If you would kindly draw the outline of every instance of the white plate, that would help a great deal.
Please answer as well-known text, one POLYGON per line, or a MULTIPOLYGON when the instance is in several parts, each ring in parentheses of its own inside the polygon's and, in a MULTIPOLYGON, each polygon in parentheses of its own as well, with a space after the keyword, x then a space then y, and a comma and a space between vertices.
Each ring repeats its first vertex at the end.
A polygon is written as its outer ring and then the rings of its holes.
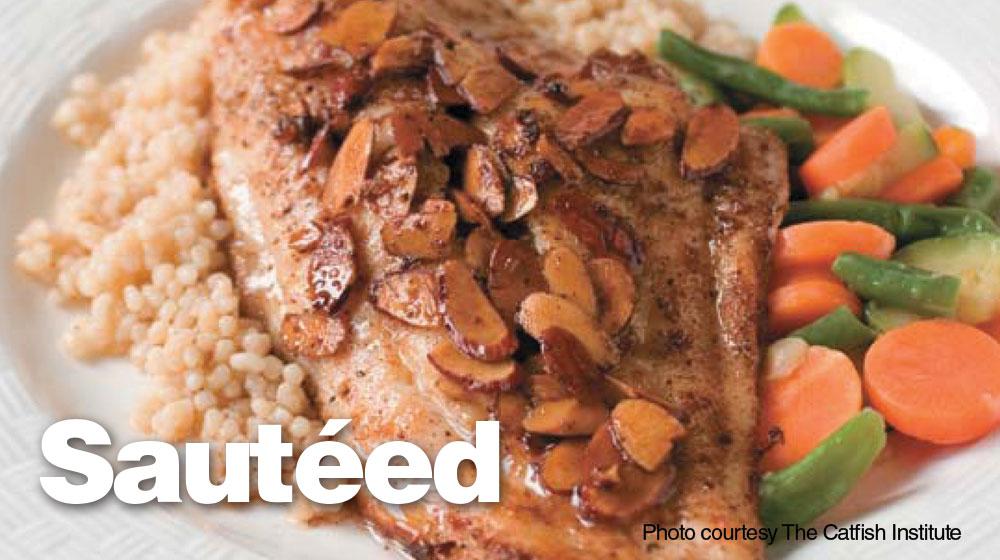
MULTIPOLYGON (((344 527, 304 530, 284 521, 282 508, 128 507, 111 500, 87 507, 60 506, 43 496, 36 478, 46 472, 38 448, 40 433, 54 418, 91 417, 109 428, 118 444, 138 437, 128 428, 128 412, 141 381, 128 365, 113 361, 81 366, 62 355, 55 344, 68 316, 45 299, 41 290, 11 269, 15 236, 30 217, 47 213, 57 185, 73 164, 75 155, 49 128, 48 119, 72 75, 86 69, 113 78, 127 69, 142 35, 158 27, 181 27, 197 5, 197 0, 0 0, 0 244, 5 263, 0 264, 0 463, 0 558, 106 558, 137 557, 396 558, 359 529, 344 527)), ((993 0, 968 0, 958 3, 929 0, 882 0, 861 2, 801 1, 801 5, 845 44, 869 46, 891 57, 903 81, 936 116, 976 131, 982 161, 1000 162, 1000 63, 992 59, 1000 52, 1000 38, 994 29, 1000 8, 993 0)), ((928 523, 957 525, 964 535, 958 543, 816 542, 777 547, 771 555, 792 558, 880 558, 895 552, 911 557, 960 558, 991 557, 987 551, 1000 549, 1000 438, 996 435, 968 447, 940 449, 893 435, 890 448, 857 490, 822 522, 914 525, 928 523)), ((705 1, 710 12, 736 20, 745 31, 760 37, 780 1, 705 1)))

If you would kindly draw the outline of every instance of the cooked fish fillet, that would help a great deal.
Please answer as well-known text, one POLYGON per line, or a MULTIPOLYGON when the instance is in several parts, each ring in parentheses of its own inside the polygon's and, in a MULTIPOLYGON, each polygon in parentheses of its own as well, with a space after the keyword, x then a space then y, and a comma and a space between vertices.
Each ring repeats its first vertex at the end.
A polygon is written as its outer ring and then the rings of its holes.
MULTIPOLYGON (((246 311, 266 321, 286 355, 306 365, 317 406, 326 418, 353 418, 349 439, 363 454, 388 440, 409 440, 432 455, 450 440, 472 437, 474 422, 498 415, 497 392, 467 390, 441 374, 426 356, 454 336, 438 317, 437 302, 389 301, 407 308, 405 320, 386 312, 376 293, 394 273, 417 270, 431 284, 443 258, 462 258, 468 222, 496 216, 477 228, 494 236, 525 239, 539 251, 566 243, 588 259, 607 253, 626 263, 636 282, 635 311, 613 342, 623 357, 608 374, 677 415, 686 430, 670 460, 676 473, 668 497, 628 521, 584 520, 574 498, 542 491, 537 480, 537 440, 505 431, 501 503, 458 507, 430 498, 403 508, 389 508, 362 494, 360 510, 374 528, 420 558, 750 558, 763 556, 760 543, 744 541, 647 542, 642 539, 642 523, 699 527, 758 525, 753 434, 757 408, 758 330, 769 250, 787 195, 786 153, 780 142, 766 132, 744 129, 728 166, 702 180, 683 179, 673 138, 656 138, 624 149, 618 141, 623 113, 614 103, 604 116, 592 111, 582 117, 605 121, 572 123, 560 118, 592 91, 617 92, 632 114, 645 107, 682 130, 693 111, 665 70, 641 56, 583 55, 553 48, 497 4, 472 0, 361 0, 354 2, 220 2, 227 8, 213 57, 214 183, 224 207, 237 228, 230 248, 246 311), (462 166, 472 144, 483 145, 508 168, 508 191, 501 200, 482 197, 463 208, 460 234, 416 257, 393 254, 385 246, 413 240, 385 239, 384 227, 420 210, 424 200, 461 202, 462 166), (614 225, 602 248, 570 222, 598 215, 614 225), (421 117, 415 143, 400 115, 421 117), (315 268, 329 256, 320 298, 315 268), (343 262, 343 243, 353 244, 353 261, 343 262), (539 158, 542 143, 556 154, 539 158), (341 238, 325 236, 332 222, 341 238), (386 38, 406 37, 383 50, 386 38), (516 217, 517 204, 532 211, 516 217)), ((518 360, 531 354, 531 344, 521 335, 518 360)))

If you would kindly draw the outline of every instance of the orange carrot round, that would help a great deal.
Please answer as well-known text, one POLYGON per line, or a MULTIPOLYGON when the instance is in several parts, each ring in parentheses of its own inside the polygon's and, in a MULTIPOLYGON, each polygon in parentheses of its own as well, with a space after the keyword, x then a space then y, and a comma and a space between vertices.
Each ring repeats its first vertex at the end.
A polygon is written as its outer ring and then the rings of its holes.
POLYGON ((843 56, 835 42, 825 32, 806 22, 795 22, 773 26, 761 42, 757 55, 757 64, 799 84, 817 88, 832 88, 837 86, 842 78, 843 56))
POLYGON ((871 403, 897 430, 915 438, 939 444, 955 444, 975 440, 1000 425, 1000 344, 980 329, 951 320, 937 319, 916 322, 890 331, 881 337, 870 348, 864 361, 864 385, 871 403))
POLYGON ((940 153, 950 159, 960 168, 964 169, 974 166, 976 159, 976 139, 969 131, 955 126, 942 126, 935 130, 933 134, 934 139, 940 153))
POLYGON ((761 467, 765 472, 778 470, 797 462, 862 408, 862 387, 860 377, 851 359, 840 351, 818 346, 810 346, 801 364, 785 376, 775 379, 765 379, 762 390, 761 417, 758 427, 758 442, 766 446, 775 430, 780 430, 780 436, 762 457, 761 467))
POLYGON ((832 137, 809 157, 800 169, 800 175, 810 195, 817 196, 826 188, 849 178, 866 169, 893 146, 896 140, 897 134, 890 112, 883 106, 878 106, 862 114, 843 127, 832 137))
POLYGON ((891 201, 902 203, 931 203, 940 201, 960 188, 963 180, 962 169, 946 156, 941 155, 921 165, 908 173, 894 183, 889 185, 880 193, 879 197, 891 201))
POLYGON ((895 239, 892 234, 880 227, 865 222, 832 220, 802 223, 782 228, 777 235, 774 253, 774 265, 776 269, 812 267, 828 270, 838 256, 845 252, 854 252, 881 259, 885 259, 891 256, 895 247, 895 239))
POLYGON ((807 279, 791 283, 771 291, 768 297, 768 324, 771 335, 782 336, 816 320, 842 305, 846 305, 856 315, 861 312, 861 304, 857 297, 839 281, 819 279, 807 279))
POLYGON ((825 268, 781 268, 773 267, 772 273, 769 282, 768 287, 771 292, 794 283, 810 280, 820 280, 837 283, 841 282, 832 272, 829 267, 825 268))

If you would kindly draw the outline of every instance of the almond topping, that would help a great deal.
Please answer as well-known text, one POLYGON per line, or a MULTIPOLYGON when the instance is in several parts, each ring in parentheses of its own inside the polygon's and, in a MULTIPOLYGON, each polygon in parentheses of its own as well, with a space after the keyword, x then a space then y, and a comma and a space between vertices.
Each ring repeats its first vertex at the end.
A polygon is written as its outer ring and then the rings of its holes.
POLYGON ((549 164, 564 180, 572 182, 577 182, 583 179, 584 175, 582 170, 572 156, 564 150, 547 134, 542 134, 539 139, 536 145, 536 149, 539 157, 549 164))
POLYGON ((611 429, 610 422, 606 422, 594 432, 589 441, 584 459, 584 471, 587 484, 598 486, 603 486, 616 484, 620 481, 619 476, 619 470, 625 459, 615 444, 611 429))
POLYGON ((490 259, 488 282, 488 289, 490 297, 503 317, 513 324, 517 311, 523 300, 533 293, 545 290, 546 284, 537 253, 528 241, 501 239, 496 245, 490 259))
POLYGON ((585 264, 577 253, 565 245, 559 245, 549 250, 545 255, 543 261, 543 273, 547 282, 550 292, 571 301, 591 316, 597 316, 597 298, 585 264))
POLYGON ((461 261, 452 259, 446 262, 441 266, 439 277, 442 307, 446 325, 453 341, 460 350, 470 357, 486 361, 500 361, 510 356, 517 348, 517 338, 480 288, 468 266, 461 261))
POLYGON ((424 135, 431 148, 432 153, 437 157, 445 157, 455 148, 485 143, 488 139, 482 131, 467 122, 455 118, 443 113, 434 113, 429 115, 423 130, 424 135))
POLYGON ((416 193, 420 178, 420 169, 418 164, 411 159, 396 159, 378 168, 370 182, 367 197, 377 214, 385 218, 402 218, 409 214, 413 199, 416 193))
POLYGON ((517 434, 523 431, 522 424, 524 418, 527 412, 528 403, 526 398, 522 394, 515 392, 502 392, 499 397, 497 404, 496 419, 501 423, 501 432, 505 434, 517 434))
POLYGON ((600 325, 608 333, 614 335, 621 331, 629 322, 634 311, 637 294, 637 288, 634 280, 627 266, 618 259, 605 257, 594 259, 588 263, 589 272, 599 297, 602 310, 600 317, 600 325))
POLYGON ((475 201, 492 217, 499 217, 504 210, 506 191, 506 171, 497 154, 485 145, 477 144, 469 148, 464 168, 464 188, 471 198, 475 201))
POLYGON ((492 230, 492 222, 490 218, 479 204, 472 199, 469 194, 462 190, 454 190, 450 191, 459 215, 463 222, 478 225, 483 229, 492 230))
POLYGON ((505 391, 514 387, 520 379, 520 369, 515 361, 509 359, 496 362, 484 362, 467 356, 455 348, 452 343, 445 341, 434 348, 427 356, 432 365, 442 374, 465 386, 468 390, 488 392, 497 391, 505 391))
POLYGON ((281 327, 281 339, 283 344, 293 355, 310 358, 322 358, 334 355, 347 335, 347 327, 342 316, 331 316, 323 312, 310 310, 300 314, 289 314, 284 317, 281 327))
POLYGON ((373 122, 366 118, 357 121, 353 126, 341 145, 329 172, 323 195, 323 204, 333 213, 337 213, 359 201, 363 188, 372 151, 375 128, 373 122))
POLYGON ((647 471, 652 472, 660 468, 671 452, 674 440, 684 435, 685 430, 678 420, 662 407, 645 399, 627 399, 617 404, 611 415, 611 423, 615 438, 621 448, 634 462, 647 471))
POLYGON ((379 77, 392 74, 401 74, 421 72, 430 64, 432 57, 429 40, 426 35, 405 35, 386 40, 380 45, 371 58, 371 71, 374 77, 379 77))
POLYGON ((319 32, 319 37, 329 44, 343 48, 355 56, 364 55, 387 38, 395 23, 398 9, 395 0, 382 1, 370 0, 359 0, 349 5, 319 32))
POLYGON ((537 205, 539 198, 536 184, 532 178, 521 176, 514 176, 511 182, 510 189, 507 190, 507 197, 505 210, 501 216, 501 220, 506 223, 515 221, 529 214, 537 205))
POLYGON ((322 231, 319 225, 313 221, 309 221, 291 234, 289 241, 289 246, 298 253, 307 253, 313 250, 319 243, 322 237, 322 231))
POLYGON ((587 350, 577 338, 563 328, 552 327, 541 333, 539 340, 544 370, 557 381, 560 388, 585 401, 590 402, 600 400, 598 390, 601 384, 601 377, 597 367, 587 350))
POLYGON ((602 180, 610 183, 626 185, 633 185, 640 184, 646 176, 642 166, 630 161, 625 160, 627 156, 619 147, 620 154, 603 153, 594 147, 578 149, 574 154, 580 163, 589 173, 602 180))
POLYGON ((617 482, 613 484, 595 484, 588 481, 580 487, 580 504, 586 516, 595 518, 613 520, 627 520, 654 506, 661 504, 667 499, 676 471, 671 467, 661 469, 653 473, 649 473, 628 462, 621 464, 617 469, 617 482))
POLYGON ((555 375, 545 374, 535 374, 528 378, 529 391, 534 402, 538 403, 546 401, 560 400, 568 398, 572 396, 567 389, 555 375))
POLYGON ((563 328, 577 338, 587 350, 590 356, 599 367, 606 368, 615 365, 619 360, 619 352, 605 332, 599 328, 594 319, 570 301, 555 295, 544 293, 534 293, 527 297, 521 304, 517 319, 522 328, 537 340, 547 330, 553 327, 563 328))
POLYGON ((332 314, 338 310, 356 276, 356 265, 354 259, 354 245, 350 230, 350 219, 341 218, 325 225, 322 236, 310 259, 308 277, 312 295, 313 308, 325 310, 332 314))
POLYGON ((564 441, 557 444, 546 453, 540 468, 540 479, 545 488, 554 493, 561 494, 568 494, 577 486, 583 483, 586 475, 583 465, 583 461, 586 451, 587 443, 583 441, 564 441))
POLYGON ((706 177, 721 171, 732 159, 736 152, 739 141, 739 118, 730 106, 720 104, 697 109, 688 124, 681 157, 681 172, 686 179, 697 179, 706 177))
POLYGON ((439 288, 436 275, 428 270, 409 270, 388 275, 372 284, 372 294, 375 307, 393 317, 414 326, 429 327, 441 325, 437 299, 439 288))
POLYGON ((618 254, 630 262, 637 263, 641 261, 640 247, 631 228, 608 208, 598 203, 586 195, 579 192, 565 191, 549 199, 545 209, 555 215, 589 250, 596 257, 618 254))
POLYGON ((278 0, 267 7, 264 13, 265 26, 271 31, 281 34, 289 34, 297 32, 306 26, 320 10, 320 0, 278 0))
POLYGON ((468 100, 474 111, 483 114, 489 114, 495 110, 516 92, 520 84, 517 79, 498 63, 488 63, 473 67, 467 71, 458 86, 459 93, 468 100))
POLYGON ((487 277, 489 272, 490 262, 491 256, 498 241, 496 234, 485 228, 481 227, 476 227, 468 236, 465 241, 464 252, 465 261, 479 277, 487 277))
POLYGON ((529 411, 523 422, 523 426, 526 431, 537 434, 565 437, 576 436, 589 436, 607 420, 608 414, 607 408, 602 403, 586 404, 572 398, 551 401, 545 401, 529 411))
POLYGON ((678 122, 672 114, 662 110, 645 108, 634 110, 627 119, 623 128, 621 139, 623 146, 639 146, 667 142, 673 139, 677 132, 678 122))
POLYGON ((419 212, 411 214, 403 218, 386 222, 381 229, 382 240, 386 250, 393 255, 418 259, 438 259, 449 255, 451 251, 451 243, 454 238, 457 221, 457 214, 454 206, 451 202, 439 199, 432 199, 425 202, 419 212))
POLYGON ((395 148, 399 156, 403 158, 415 157, 424 147, 423 129, 426 121, 425 116, 413 111, 396 110, 388 118, 388 129, 392 138, 384 140, 395 148))
POLYGON ((427 74, 427 86, 430 99, 435 105, 447 107, 467 105, 467 100, 452 86, 446 85, 442 79, 439 69, 433 68, 427 74))
POLYGON ((620 127, 625 121, 628 111, 619 93, 614 91, 598 91, 587 95, 560 117, 556 125, 556 137, 563 145, 572 150, 585 146, 610 133, 620 127))

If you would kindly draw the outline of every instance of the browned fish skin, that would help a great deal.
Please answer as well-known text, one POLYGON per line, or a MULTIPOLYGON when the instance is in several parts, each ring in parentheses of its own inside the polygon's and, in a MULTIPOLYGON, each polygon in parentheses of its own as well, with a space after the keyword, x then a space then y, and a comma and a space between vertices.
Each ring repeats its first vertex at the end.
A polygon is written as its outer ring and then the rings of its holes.
MULTIPOLYGON (((375 528, 420 558, 751 558, 763 556, 758 542, 642 542, 642 523, 695 526, 758 526, 752 436, 756 416, 757 334, 769 249, 787 197, 786 155, 779 141, 766 133, 743 129, 735 159, 727 171, 700 182, 681 179, 676 149, 662 143, 622 148, 608 122, 587 140, 584 168, 599 167, 603 181, 589 175, 570 188, 564 175, 582 173, 563 157, 553 162, 529 148, 541 137, 550 142, 559 116, 593 87, 619 90, 626 107, 663 110, 682 125, 691 111, 662 69, 639 56, 623 58, 601 53, 586 63, 578 54, 550 49, 495 3, 475 0, 360 0, 380 4, 381 25, 391 16, 389 37, 417 34, 460 49, 472 45, 485 64, 500 64, 519 79, 539 75, 550 87, 536 89, 521 80, 512 93, 499 83, 480 83, 460 63, 472 59, 434 48, 435 63, 451 62, 428 96, 428 77, 412 69, 424 62, 409 60, 374 80, 362 68, 375 46, 349 36, 350 54, 318 45, 318 38, 347 2, 326 2, 301 32, 280 34, 269 29, 262 11, 237 0, 213 0, 224 3, 230 14, 218 35, 213 63, 215 140, 212 169, 219 196, 237 231, 230 249, 247 311, 266 320, 273 333, 280 333, 286 315, 314 313, 309 280, 310 249, 303 232, 325 222, 322 201, 336 146, 360 117, 396 124, 376 127, 370 152, 375 163, 400 144, 421 154, 396 160, 406 169, 391 175, 401 192, 388 213, 368 201, 348 208, 357 272, 332 321, 346 321, 349 332, 335 354, 306 356, 287 343, 282 349, 309 369, 315 400, 326 417, 353 418, 351 440, 363 453, 388 440, 409 439, 433 455, 446 442, 470 436, 474 421, 492 417, 496 395, 470 393, 439 373, 425 357, 449 336, 443 326, 413 327, 375 308, 369 295, 374 282, 412 266, 408 259, 387 253, 380 237, 383 224, 398 217, 399 208, 417 211, 425 199, 451 199, 464 178, 432 155, 484 142, 480 132, 418 120, 382 118, 406 108, 445 115, 433 100, 447 94, 450 105, 471 94, 490 111, 471 120, 522 185, 530 183, 541 197, 524 221, 540 250, 558 240, 593 255, 629 261, 637 289, 634 313, 616 341, 627 350, 612 374, 664 405, 682 419, 687 436, 676 444, 673 492, 666 503, 625 524, 581 523, 569 497, 538 492, 532 458, 516 438, 506 438, 501 505, 453 506, 431 500, 392 511, 362 495, 360 509, 375 528), (553 228, 550 201, 569 190, 591 197, 622 220, 594 229, 553 228), (308 166, 301 164, 320 129, 334 139, 327 149, 314 149, 308 166)), ((445 251, 450 258, 463 258, 457 239, 445 251)))

